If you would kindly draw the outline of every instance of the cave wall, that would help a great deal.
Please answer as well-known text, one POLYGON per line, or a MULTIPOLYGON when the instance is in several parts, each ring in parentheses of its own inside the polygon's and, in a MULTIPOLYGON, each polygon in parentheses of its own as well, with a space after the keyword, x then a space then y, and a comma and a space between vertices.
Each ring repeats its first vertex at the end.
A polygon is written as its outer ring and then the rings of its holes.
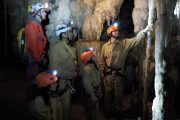
MULTIPOLYGON (((6 16, 8 20, 7 23, 10 27, 8 30, 12 36, 6 39, 11 39, 11 45, 13 49, 16 49, 16 35, 18 31, 21 26, 25 25, 26 22, 28 18, 28 13, 27 8, 28 10, 28 5, 31 5, 34 1, 43 3, 41 4, 49 3, 49 8, 52 12, 48 15, 49 19, 49 23, 46 27, 46 35, 48 40, 50 44, 50 49, 57 43, 59 39, 55 34, 55 27, 60 24, 63 23, 67 23, 71 21, 73 21, 74 22, 73 27, 76 27, 78 31, 78 39, 89 41, 99 41, 103 27, 104 22, 107 21, 109 26, 110 25, 110 21, 114 21, 117 17, 124 0, 70 0, 27 0, 29 1, 23 0, 16 0, 18 1, 10 0, 5 1, 5 2, 7 6, 7 11, 8 15, 6 16)), ((95 46, 91 46, 95 48, 97 47, 95 46)))
MULTIPOLYGON (((43 3, 43 4, 47 2, 49 3, 49 7, 51 10, 51 14, 49 14, 50 23, 46 26, 46 33, 48 40, 50 43, 50 48, 56 44, 59 38, 55 36, 55 27, 59 24, 63 23, 67 23, 72 20, 74 21, 74 27, 76 27, 78 31, 78 35, 79 37, 78 39, 89 41, 98 41, 100 37, 103 27, 104 22, 107 21, 108 25, 110 25, 110 21, 115 21, 120 13, 120 9, 124 1, 125 0, 68 0, 27 0, 29 1, 23 0, 5 0, 6 6, 5 10, 7 11, 7 16, 5 16, 7 19, 8 39, 11 39, 11 41, 15 40, 18 29, 23 25, 24 25, 27 19, 27 6, 31 4, 35 1, 38 1, 43 3)), ((134 0, 134 7, 132 15, 133 19, 134 27, 134 32, 136 33, 143 29, 146 26, 148 17, 148 0, 134 0)), ((139 49, 138 54, 140 63, 144 63, 142 61, 144 58, 145 44, 143 41, 138 47, 139 49)), ((175 21, 177 27, 178 35, 176 36, 179 36, 180 27, 180 23, 178 18, 176 18, 175 21)), ((93 47, 96 48, 96 46, 93 47)), ((141 64, 140 67, 142 66, 141 64)))
POLYGON ((16 34, 20 26, 24 25, 27 19, 27 6, 31 4, 35 1, 38 1, 44 4, 44 3, 48 2, 49 3, 49 7, 51 10, 51 14, 49 15, 50 23, 46 28, 46 33, 49 41, 52 46, 57 43, 57 38, 55 37, 54 30, 57 25, 63 23, 67 23, 72 20, 74 21, 74 26, 78 28, 79 34, 83 38, 87 40, 99 40, 103 27, 103 24, 105 20, 109 21, 111 20, 115 20, 120 10, 120 8, 123 2, 123 0, 112 0, 114 1, 108 0, 57 0, 30 0, 26 1, 18 0, 16 1, 12 0, 8 0, 4 2, 6 2, 8 7, 7 12, 8 10, 8 15, 9 19, 8 23, 11 27, 10 31, 13 37, 14 40, 16 35, 16 34))
POLYGON ((143 28, 147 25, 148 13, 148 0, 140 0, 142 1, 138 0, 134 0, 134 9, 132 14, 133 18, 134 26, 134 32, 138 32, 143 29, 145 29, 143 28))
MULTIPOLYGON (((15 39, 18 29, 23 25, 24 25, 27 19, 27 6, 31 4, 35 1, 38 1, 44 4, 44 3, 48 2, 49 3, 49 7, 51 10, 51 14, 49 15, 50 23, 50 24, 46 26, 46 31, 47 37, 50 43, 51 47, 55 45, 58 40, 54 33, 55 26, 62 23, 66 23, 72 20, 74 21, 74 26, 78 28, 79 36, 85 40, 99 40, 103 27, 104 22, 107 21, 110 26, 110 21, 115 21, 120 11, 121 5, 123 4, 124 0, 112 0, 114 1, 108 0, 64 0, 66 1, 60 0, 30 0, 26 1, 20 0, 13 1, 15 0, 8 0, 6 1, 7 5, 8 19, 9 19, 8 23, 11 27, 10 32, 12 34, 12 38, 15 39)), ((134 21, 135 28, 140 25, 143 21, 136 21, 138 20, 134 21)), ((134 14, 133 18, 135 19, 140 18, 138 19, 143 19, 144 17, 145 16, 137 17, 134 14)), ((139 9, 136 4, 135 2, 135 8, 139 9)), ((140 11, 142 12, 145 10, 143 9, 140 11)), ((142 13, 138 12, 139 13, 138 15, 142 13)), ((137 0, 135 0, 136 3, 137 0)), ((133 13, 135 13, 134 10, 133 13)))

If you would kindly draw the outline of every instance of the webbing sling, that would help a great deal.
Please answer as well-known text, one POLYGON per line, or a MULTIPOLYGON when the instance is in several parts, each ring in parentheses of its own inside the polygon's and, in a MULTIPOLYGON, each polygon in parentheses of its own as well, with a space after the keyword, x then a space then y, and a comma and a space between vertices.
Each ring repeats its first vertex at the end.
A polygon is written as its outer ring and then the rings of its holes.
POLYGON ((66 48, 67 48, 70 53, 70 54, 73 59, 75 64, 77 65, 77 61, 75 56, 71 49, 64 40, 64 44, 66 48))

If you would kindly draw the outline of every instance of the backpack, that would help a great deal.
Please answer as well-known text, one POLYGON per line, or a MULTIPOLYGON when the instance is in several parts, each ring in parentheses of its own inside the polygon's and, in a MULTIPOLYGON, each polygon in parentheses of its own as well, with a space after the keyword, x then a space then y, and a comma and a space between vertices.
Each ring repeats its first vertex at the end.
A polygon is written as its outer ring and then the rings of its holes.
POLYGON ((24 27, 21 27, 18 32, 17 35, 16 39, 17 41, 17 52, 18 58, 21 62, 25 63, 27 59, 26 48, 26 43, 25 36, 24 27))

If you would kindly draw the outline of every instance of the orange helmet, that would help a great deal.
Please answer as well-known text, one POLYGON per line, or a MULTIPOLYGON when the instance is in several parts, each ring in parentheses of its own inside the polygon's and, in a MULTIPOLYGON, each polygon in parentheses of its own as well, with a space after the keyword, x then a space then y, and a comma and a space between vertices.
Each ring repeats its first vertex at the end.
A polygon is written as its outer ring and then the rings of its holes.
POLYGON ((117 26, 110 26, 107 30, 107 35, 109 36, 111 33, 112 32, 119 29, 118 28, 117 26))
POLYGON ((46 72, 43 72, 39 74, 36 78, 36 83, 39 88, 41 87, 45 87, 54 83, 59 79, 54 75, 50 74, 46 72))
POLYGON ((89 50, 84 52, 80 55, 80 59, 81 59, 83 63, 87 63, 88 61, 89 60, 94 56, 96 55, 90 50, 89 50))

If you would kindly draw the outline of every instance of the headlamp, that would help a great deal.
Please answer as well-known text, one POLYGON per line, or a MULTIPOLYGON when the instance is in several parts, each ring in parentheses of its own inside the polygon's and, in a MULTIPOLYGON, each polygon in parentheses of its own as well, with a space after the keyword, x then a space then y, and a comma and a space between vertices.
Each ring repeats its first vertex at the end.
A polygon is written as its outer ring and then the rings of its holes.
POLYGON ((91 48, 88 48, 84 51, 93 51, 93 47, 89 47, 91 48))
POLYGON ((54 71, 53 69, 52 74, 56 76, 57 75, 57 71, 55 69, 54 71))
POLYGON ((46 2, 44 5, 45 8, 48 8, 49 6, 48 2, 47 4, 46 2))
POLYGON ((73 22, 73 21, 71 21, 70 23, 72 26, 73 22))
POLYGON ((118 27, 119 26, 117 22, 116 21, 113 25, 113 26, 118 27))
POLYGON ((94 49, 91 47, 88 49, 92 51, 94 49))
POLYGON ((70 27, 75 23, 73 21, 69 21, 71 22, 68 22, 67 26, 70 27))

